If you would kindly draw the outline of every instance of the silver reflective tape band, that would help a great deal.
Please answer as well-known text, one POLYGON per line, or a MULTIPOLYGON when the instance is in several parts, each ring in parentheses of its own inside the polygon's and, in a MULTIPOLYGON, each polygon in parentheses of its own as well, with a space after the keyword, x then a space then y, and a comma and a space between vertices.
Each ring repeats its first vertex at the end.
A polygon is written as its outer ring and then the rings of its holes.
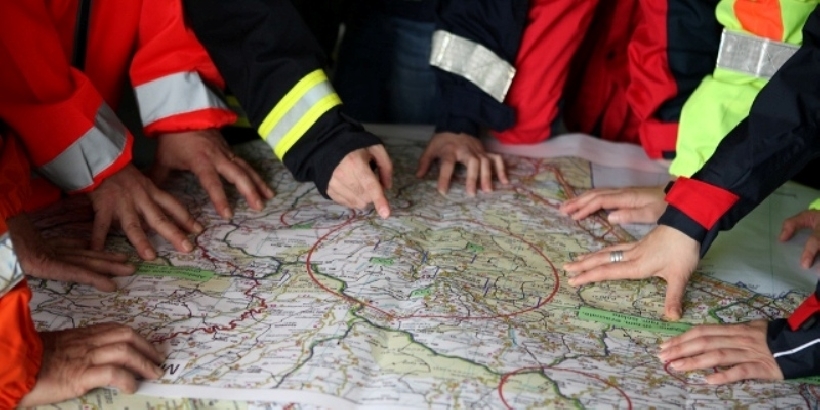
POLYGON ((324 80, 311 88, 288 110, 265 137, 266 142, 274 149, 281 140, 289 131, 295 127, 307 112, 323 98, 335 93, 334 89, 328 80, 324 80))
POLYGON ((143 126, 148 126, 158 120, 175 115, 211 108, 228 109, 227 105, 213 92, 205 85, 197 72, 183 72, 165 76, 136 87, 135 92, 139 107, 140 114, 143 126))
POLYGON ((442 30, 437 30, 433 34, 430 64, 443 70, 465 78, 498 101, 502 103, 515 75, 515 68, 506 61, 499 57, 495 53, 481 45, 470 40, 442 30))
POLYGON ((772 77, 787 60, 798 50, 798 46, 770 40, 766 38, 724 30, 722 36, 720 48, 716 65, 719 68, 742 72, 753 76, 767 79, 772 77))
POLYGON ((95 177, 108 168, 119 156, 124 150, 127 140, 127 132, 125 127, 107 104, 102 103, 95 117, 95 125, 80 138, 51 161, 38 169, 38 172, 67 192, 84 189, 92 185, 95 177))
POLYGON ((16 257, 8 233, 4 233, 0 238, 0 298, 11 290, 22 280, 24 276, 16 257))

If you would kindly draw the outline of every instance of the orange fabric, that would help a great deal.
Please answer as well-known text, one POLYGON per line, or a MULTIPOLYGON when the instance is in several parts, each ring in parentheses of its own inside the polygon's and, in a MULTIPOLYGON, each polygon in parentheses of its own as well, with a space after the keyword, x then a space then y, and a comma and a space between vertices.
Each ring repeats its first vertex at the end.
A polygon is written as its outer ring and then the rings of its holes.
POLYGON ((234 112, 230 112, 220 109, 210 108, 176 115, 164 118, 154 122, 145 128, 144 131, 147 136, 157 136, 157 134, 190 131, 214 128, 214 124, 229 125, 235 123, 237 116, 234 112))
POLYGON ((31 298, 31 293, 24 279, 11 291, 0 298, 0 326, 3 330, 0 334, 0 349, 3 353, 0 359, 0 408, 7 409, 15 408, 19 402, 34 386, 41 363, 43 349, 42 342, 34 327, 28 305, 31 298))
MULTIPOLYGON (((116 110, 129 72, 135 85, 182 71, 196 71, 206 81, 218 87, 224 84, 205 51, 183 24, 181 1, 157 0, 93 2, 85 68, 82 73, 70 66, 69 60, 73 44, 73 36, 78 0, 32 0, 20 2, 5 2, 0 17, 0 68, 0 116, 22 139, 34 167, 42 167, 72 145, 96 125, 94 121, 101 104, 106 103, 116 110)), ((154 127, 154 132, 168 132, 217 127, 232 123, 236 116, 227 109, 220 115, 207 114, 204 118, 186 114, 164 124, 170 129, 154 127)), ((131 138, 128 134, 127 148, 103 173, 94 178, 95 184, 84 190, 92 190, 105 176, 115 173, 130 162, 131 138)), ((53 197, 49 193, 37 197, 53 197)))
POLYGON ((736 16, 744 29, 756 35, 768 38, 775 41, 783 41, 784 30, 780 2, 780 0, 757 0, 753 1, 745 0, 736 0, 733 7, 736 16))
MULTIPOLYGON (((10 291, 0 296, 0 351, 2 355, 0 362, 0 409, 10 409, 16 407, 18 403, 34 386, 42 358, 42 343, 34 327, 28 305, 32 295, 24 279, 10 291)), ((21 210, 29 192, 28 186, 29 168, 21 144, 16 138, 0 136, 0 201, 0 237, 7 232, 5 219, 17 215, 21 210)))

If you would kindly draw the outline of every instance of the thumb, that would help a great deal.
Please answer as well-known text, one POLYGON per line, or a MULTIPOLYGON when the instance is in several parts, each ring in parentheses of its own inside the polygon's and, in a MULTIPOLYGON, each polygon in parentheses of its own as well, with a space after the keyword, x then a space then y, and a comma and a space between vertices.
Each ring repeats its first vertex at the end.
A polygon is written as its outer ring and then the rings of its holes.
POLYGON ((667 288, 665 300, 664 313, 665 318, 668 320, 676 321, 680 319, 682 315, 682 305, 686 287, 686 281, 672 280, 667 282, 667 288))

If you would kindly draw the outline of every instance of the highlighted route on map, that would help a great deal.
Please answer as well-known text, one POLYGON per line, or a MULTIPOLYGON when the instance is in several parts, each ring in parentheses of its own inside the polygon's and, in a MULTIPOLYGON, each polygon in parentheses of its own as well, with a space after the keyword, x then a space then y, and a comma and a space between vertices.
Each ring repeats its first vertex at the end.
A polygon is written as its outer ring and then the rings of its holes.
POLYGON ((578 317, 582 319, 603 323, 627 329, 646 331, 664 335, 675 336, 689 330, 693 325, 683 322, 669 322, 637 316, 624 314, 584 306, 579 309, 578 317))
POLYGON ((139 265, 136 274, 140 275, 155 276, 166 276, 202 282, 210 280, 215 274, 215 272, 191 267, 184 267, 149 264, 144 263, 139 265))

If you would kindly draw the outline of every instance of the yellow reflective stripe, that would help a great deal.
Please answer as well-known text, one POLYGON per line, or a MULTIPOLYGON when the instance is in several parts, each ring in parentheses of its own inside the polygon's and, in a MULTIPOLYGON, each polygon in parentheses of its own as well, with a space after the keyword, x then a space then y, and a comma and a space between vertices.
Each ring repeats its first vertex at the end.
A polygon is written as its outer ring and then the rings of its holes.
POLYGON ((320 116, 335 106, 341 104, 341 100, 334 91, 325 73, 320 69, 312 72, 303 77, 274 107, 264 120, 258 130, 263 139, 272 147, 277 156, 281 159, 285 154, 309 129, 316 122, 320 116))
POLYGON ((323 98, 310 109, 305 114, 291 130, 282 137, 278 144, 274 147, 274 151, 277 157, 281 159, 287 152, 309 129, 319 118, 319 117, 332 108, 343 103, 337 94, 333 93, 323 98))
POLYGON ((820 210, 820 199, 816 199, 809 205, 809 209, 812 210, 820 210))
POLYGON ((286 113, 291 110, 302 97, 313 87, 327 80, 327 77, 321 68, 308 74, 304 77, 276 104, 263 121, 258 130, 262 138, 266 140, 270 133, 286 113))

